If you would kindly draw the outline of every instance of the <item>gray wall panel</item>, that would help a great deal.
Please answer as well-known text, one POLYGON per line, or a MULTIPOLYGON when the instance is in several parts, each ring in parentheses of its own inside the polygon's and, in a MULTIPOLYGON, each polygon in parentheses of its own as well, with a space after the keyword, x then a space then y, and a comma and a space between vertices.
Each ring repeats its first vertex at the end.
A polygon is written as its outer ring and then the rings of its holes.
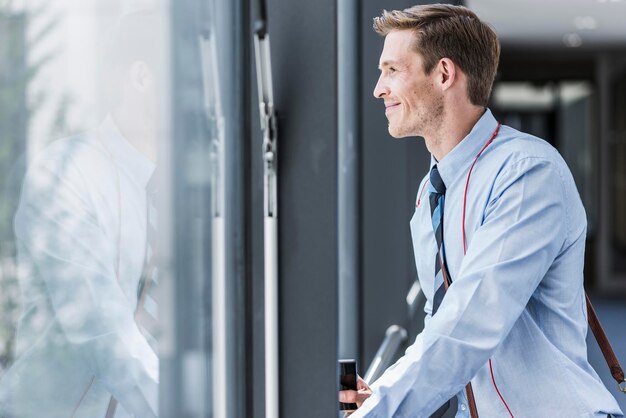
POLYGON ((336 116, 337 112, 336 83, 336 9, 334 0, 323 0, 315 2, 295 2, 288 0, 269 1, 268 21, 272 45, 272 59, 276 107, 278 112, 279 170, 280 307, 281 347, 281 417, 329 417, 335 415, 337 410, 336 375, 337 341, 337 292, 336 193, 337 137, 336 116))

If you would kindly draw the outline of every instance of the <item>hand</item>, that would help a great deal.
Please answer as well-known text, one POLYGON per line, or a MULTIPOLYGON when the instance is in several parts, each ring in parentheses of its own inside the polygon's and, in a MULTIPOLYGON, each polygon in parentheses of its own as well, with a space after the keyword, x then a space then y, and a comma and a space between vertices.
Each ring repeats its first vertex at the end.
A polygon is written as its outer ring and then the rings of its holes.
MULTIPOLYGON (((339 392, 339 401, 343 403, 357 403, 357 408, 362 406, 364 401, 372 395, 372 391, 365 381, 359 376, 357 376, 357 391, 351 390, 344 390, 339 392)), ((354 410, 350 411, 346 411, 346 417, 352 414, 354 410)))

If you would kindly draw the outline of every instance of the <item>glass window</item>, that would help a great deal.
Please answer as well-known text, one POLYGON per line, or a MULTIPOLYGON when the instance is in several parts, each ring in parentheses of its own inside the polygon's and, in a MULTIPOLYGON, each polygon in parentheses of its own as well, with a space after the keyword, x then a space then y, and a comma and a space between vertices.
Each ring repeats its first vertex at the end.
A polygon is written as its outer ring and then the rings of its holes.
POLYGON ((225 187, 239 167, 228 166, 242 116, 237 108, 243 81, 235 78, 237 62, 232 44, 240 28, 234 16, 237 3, 221 0, 176 2, 149 0, 28 1, 0 2, 0 251, 0 417, 144 417, 169 416, 188 417, 233 416, 235 395, 235 355, 239 355, 237 285, 240 279, 227 262, 233 257, 233 221, 226 211, 238 190, 225 187))

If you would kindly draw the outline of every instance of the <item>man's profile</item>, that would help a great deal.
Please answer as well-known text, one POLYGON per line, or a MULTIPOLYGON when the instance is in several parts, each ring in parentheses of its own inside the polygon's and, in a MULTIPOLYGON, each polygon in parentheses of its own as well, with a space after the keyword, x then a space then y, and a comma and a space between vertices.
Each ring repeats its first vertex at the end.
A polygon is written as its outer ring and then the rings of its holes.
POLYGON ((429 417, 454 397, 458 403, 457 417, 467 417, 474 403, 481 417, 622 417, 622 412, 587 360, 587 322, 583 281, 583 265, 587 221, 571 172, 557 151, 543 140, 499 123, 487 107, 499 60, 500 46, 494 30, 465 7, 446 5, 424 5, 400 11, 386 11, 374 20, 374 30, 386 39, 379 63, 381 73, 373 95, 384 102, 391 137, 422 136, 431 155, 430 169, 417 190, 416 207, 410 226, 419 280, 427 300, 425 327, 402 358, 369 387, 360 380, 359 391, 341 391, 340 402, 356 402, 360 406, 351 417, 429 417))

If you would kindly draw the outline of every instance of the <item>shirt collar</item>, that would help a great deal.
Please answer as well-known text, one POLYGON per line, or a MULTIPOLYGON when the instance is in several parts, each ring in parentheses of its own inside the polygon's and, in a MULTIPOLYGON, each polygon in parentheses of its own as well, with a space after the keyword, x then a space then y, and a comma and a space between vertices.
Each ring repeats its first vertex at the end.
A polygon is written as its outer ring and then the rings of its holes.
POLYGON ((155 169, 155 163, 135 148, 122 134, 109 114, 99 127, 97 131, 98 138, 116 163, 122 170, 126 171, 135 182, 142 188, 146 187, 155 169))
POLYGON ((431 153, 431 167, 436 164, 440 175, 446 187, 450 187, 459 176, 467 170, 481 149, 489 140, 497 127, 498 123, 488 108, 474 126, 468 135, 455 146, 441 161, 437 161, 431 153))

